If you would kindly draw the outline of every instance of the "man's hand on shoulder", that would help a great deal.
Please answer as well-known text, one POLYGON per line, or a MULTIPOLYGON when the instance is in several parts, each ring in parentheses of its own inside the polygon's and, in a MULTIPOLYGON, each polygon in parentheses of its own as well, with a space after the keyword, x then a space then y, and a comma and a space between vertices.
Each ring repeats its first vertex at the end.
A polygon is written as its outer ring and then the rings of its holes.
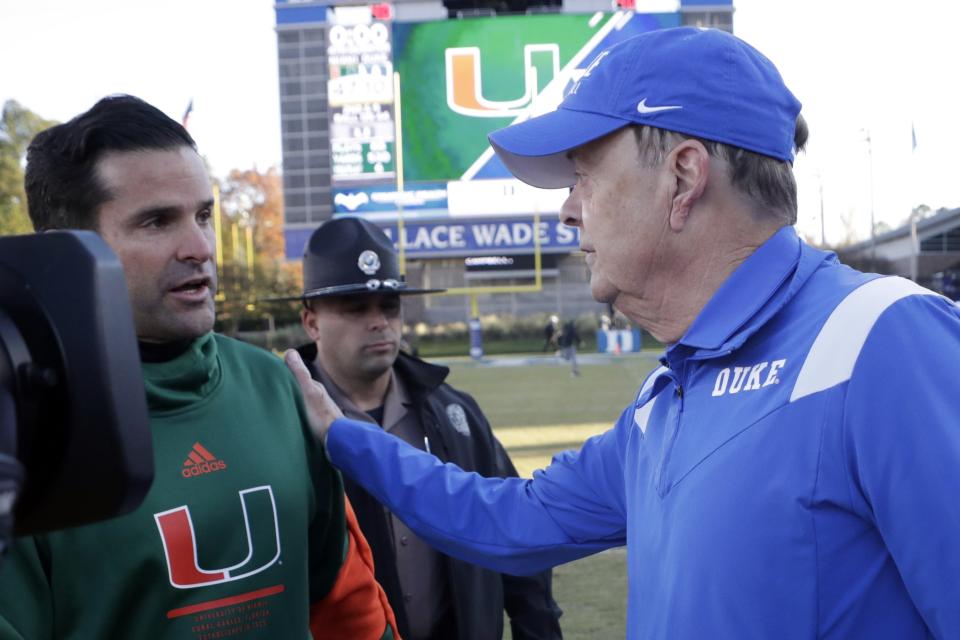
POLYGON ((291 349, 285 352, 284 357, 285 362, 299 384, 305 403, 311 428, 314 434, 325 445, 327 433, 333 421, 343 416, 342 412, 329 395, 323 385, 312 378, 310 373, 297 351, 291 349))

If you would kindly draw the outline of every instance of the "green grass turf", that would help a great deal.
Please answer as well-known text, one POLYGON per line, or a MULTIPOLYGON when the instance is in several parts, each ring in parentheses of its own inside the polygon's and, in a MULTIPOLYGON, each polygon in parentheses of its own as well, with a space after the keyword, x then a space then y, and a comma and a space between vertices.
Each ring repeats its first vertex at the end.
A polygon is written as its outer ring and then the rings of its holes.
POLYGON ((625 407, 632 402, 639 387, 648 373, 657 366, 657 352, 643 352, 606 359, 605 364, 589 365, 581 363, 581 376, 573 377, 567 364, 560 359, 549 359, 546 365, 506 367, 478 366, 469 361, 445 361, 452 370, 448 382, 472 394, 477 400, 495 429, 534 426, 549 426, 565 424, 608 423, 612 425, 625 407))
MULTIPOLYGON (((657 366, 656 353, 645 352, 607 360, 605 364, 581 365, 581 377, 572 377, 567 363, 546 363, 534 366, 502 367, 482 367, 468 361, 445 362, 451 367, 450 383, 475 397, 511 456, 521 475, 529 477, 533 470, 546 465, 554 453, 579 446, 585 438, 611 427, 625 407, 630 404, 647 373, 657 366)), ((567 640, 624 638, 626 622, 626 552, 621 547, 557 567, 554 571, 554 596, 564 613, 560 623, 567 640)), ((512 639, 506 620, 504 638, 512 639)))

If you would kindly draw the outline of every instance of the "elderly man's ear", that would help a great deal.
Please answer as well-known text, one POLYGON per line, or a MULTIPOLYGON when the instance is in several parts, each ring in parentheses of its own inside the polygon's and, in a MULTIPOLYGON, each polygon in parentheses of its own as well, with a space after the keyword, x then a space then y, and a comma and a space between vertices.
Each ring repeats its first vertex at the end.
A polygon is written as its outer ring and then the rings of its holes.
POLYGON ((676 181, 676 190, 673 196, 669 221, 671 230, 678 232, 683 229, 694 205, 698 202, 705 192, 710 173, 710 155, 704 145, 697 140, 689 139, 680 143, 671 151, 666 160, 667 166, 676 181))

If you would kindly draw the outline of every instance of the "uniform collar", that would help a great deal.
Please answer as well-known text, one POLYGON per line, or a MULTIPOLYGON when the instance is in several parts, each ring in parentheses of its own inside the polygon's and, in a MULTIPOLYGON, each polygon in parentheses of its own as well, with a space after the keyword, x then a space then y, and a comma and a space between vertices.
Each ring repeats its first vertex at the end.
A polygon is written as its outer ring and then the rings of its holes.
MULTIPOLYGON (((338 405, 348 418, 373 423, 373 419, 364 411, 358 408, 355 404, 333 380, 316 359, 316 345, 311 343, 312 349, 304 346, 298 349, 302 357, 309 355, 313 356, 309 361, 304 360, 315 379, 323 384, 334 403, 338 405)), ((407 412, 407 408, 411 403, 410 396, 405 384, 396 374, 395 370, 391 367, 390 374, 390 380, 383 404, 383 428, 389 431, 404 418, 407 412)))
POLYGON ((699 357, 707 357, 731 351, 739 347, 789 300, 823 260, 829 258, 832 254, 812 249, 801 242, 792 225, 780 229, 764 243, 736 269, 720 287, 697 316, 683 338, 667 350, 667 360, 678 354, 696 352, 699 357))

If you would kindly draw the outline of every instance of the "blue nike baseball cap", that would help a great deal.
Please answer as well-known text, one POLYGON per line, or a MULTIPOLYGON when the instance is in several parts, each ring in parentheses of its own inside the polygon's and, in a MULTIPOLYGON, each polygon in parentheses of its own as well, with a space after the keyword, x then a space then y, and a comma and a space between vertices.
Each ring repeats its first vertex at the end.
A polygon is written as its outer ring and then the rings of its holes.
POLYGON ((556 110, 493 132, 488 136, 492 146, 509 171, 522 181, 539 188, 567 188, 576 182, 569 151, 630 124, 648 125, 737 147, 788 162, 793 162, 795 125, 801 104, 788 89, 775 66, 757 50, 735 36, 719 30, 683 27, 649 32, 623 41, 597 54, 556 110))

